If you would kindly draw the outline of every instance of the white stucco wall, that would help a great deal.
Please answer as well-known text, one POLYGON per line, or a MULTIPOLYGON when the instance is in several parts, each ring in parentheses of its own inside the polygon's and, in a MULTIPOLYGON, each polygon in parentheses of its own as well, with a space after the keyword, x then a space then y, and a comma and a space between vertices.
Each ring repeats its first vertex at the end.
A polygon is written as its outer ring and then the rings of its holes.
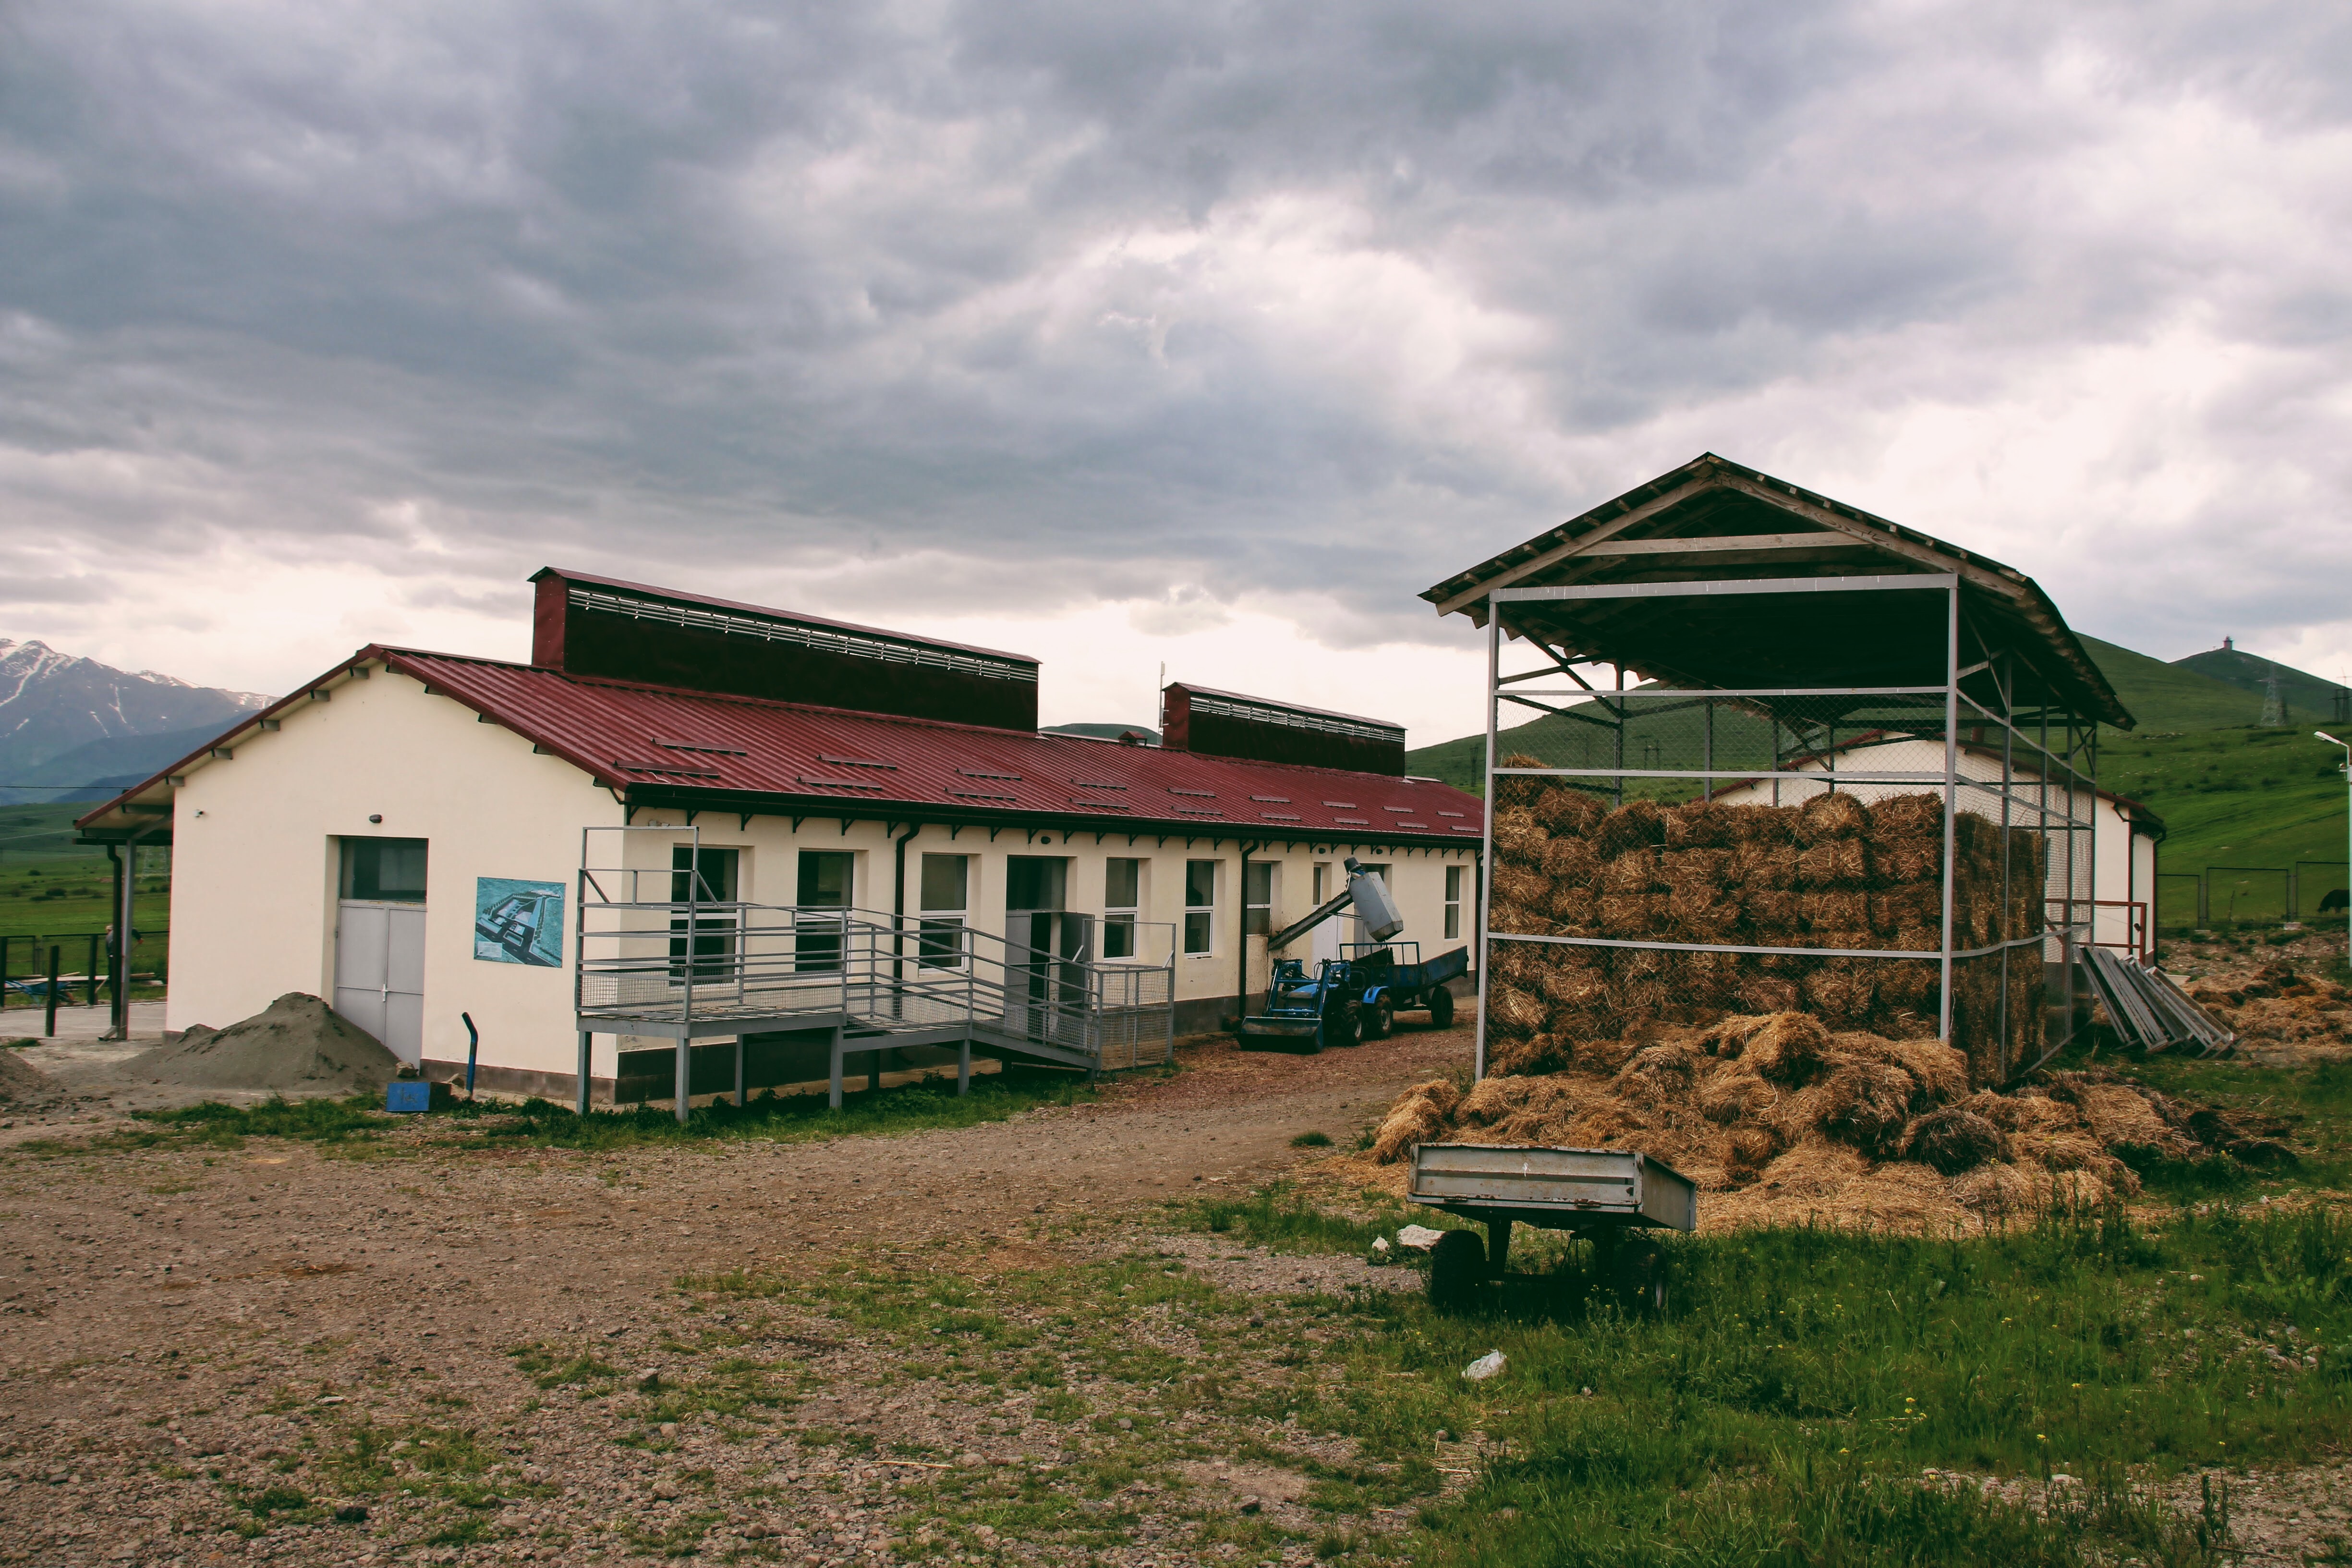
POLYGON ((483 1061, 558 1072, 574 1068, 577 1044, 570 1032, 571 896, 583 825, 620 821, 620 806, 566 762, 532 753, 530 742, 378 666, 370 679, 336 685, 330 699, 288 708, 279 731, 246 735, 231 758, 198 766, 174 794, 172 958, 167 1026, 224 1026, 258 1011, 287 991, 331 997, 340 840, 347 835, 428 840, 423 1053, 430 1059, 463 1060, 467 1037, 459 1014, 469 1011, 482 1034, 483 1061), (485 876, 553 881, 567 887, 564 969, 478 961, 472 954, 475 879, 485 876))
MULTIPOLYGON (((2137 834, 2113 798, 2076 789, 2070 816, 2088 816, 2095 825, 2089 868, 2076 868, 2075 885, 2098 900, 2123 903, 2153 900, 2156 844, 2147 834, 2137 834)), ((1920 783, 1841 784, 1865 801, 1918 790, 1940 789, 1945 752, 1941 742, 1919 740, 1865 745, 1840 752, 1836 766, 1859 773, 1902 773, 1920 775, 1920 783)), ((2094 909, 2094 941, 2121 944, 2134 927, 2127 908, 2094 909)), ((2001 758, 1963 746, 1957 754, 1962 778, 1997 784, 2001 773, 2001 758)), ((1811 758, 1790 770, 1790 780, 1778 785, 1779 804, 1794 805, 1822 786, 1795 783, 1803 774, 1831 771, 1828 760, 1811 758)), ((1716 799, 1738 804, 1772 803, 1776 784, 1761 782, 1717 790, 1716 799)), ((1960 808, 1998 817, 2000 796, 1989 791, 1963 790, 1960 808)), ((2063 835, 2053 835, 2052 891, 2064 889, 2063 835)), ((2012 758, 2012 777, 2026 781, 2020 804, 2031 805, 2035 792, 2026 757, 2012 758)), ((2065 809, 2066 790, 2055 784, 2048 787, 2053 809, 2065 809)), ((2011 820, 2031 821, 2031 816, 2012 809, 2011 820)))
MULTIPOLYGON (((572 1010, 576 887, 583 827, 622 826, 623 808, 583 773, 455 701, 377 666, 371 679, 335 685, 330 700, 290 706, 278 731, 245 736, 231 759, 198 764, 174 793, 170 1028, 226 1024, 254 1014, 289 990, 331 997, 341 839, 346 835, 428 841, 424 1053, 430 1061, 465 1058, 464 1012, 481 1028, 483 1065, 569 1075, 577 1064, 572 1010), (553 881, 566 887, 564 967, 550 969, 477 960, 471 926, 478 877, 553 881)), ((973 928, 1003 936, 1009 856, 1067 858, 1066 908, 1098 916, 1104 911, 1108 859, 1143 858, 1141 920, 1165 927, 1141 942, 1141 957, 1156 960, 1181 938, 1186 860, 1220 862, 1213 952, 1175 960, 1179 1002, 1233 996, 1243 918, 1239 842, 1142 833, 1009 829, 926 825, 907 846, 907 915, 919 916, 921 856, 928 852, 971 856, 968 918, 973 928)), ((743 824, 732 811, 698 814, 701 845, 740 850, 740 899, 783 907, 795 900, 801 849, 854 854, 854 904, 887 915, 894 902, 894 845, 882 822, 759 816, 743 824)), ((1335 890, 1345 856, 1387 864, 1406 931, 1429 957, 1467 940, 1443 938, 1444 866, 1475 867, 1475 841, 1438 850, 1271 842, 1251 857, 1276 863, 1271 925, 1277 929, 1313 908, 1313 865, 1328 860, 1335 890)), ((689 837, 678 809, 638 810, 635 825, 672 830, 625 835, 627 863, 657 871, 689 837)), ((596 1037, 592 1072, 612 1077, 619 1050, 663 1044, 596 1037)), ((1248 939, 1248 989, 1263 991, 1269 969, 1263 938, 1248 939)), ((1465 868, 1462 931, 1475 930, 1475 876, 1465 868)))

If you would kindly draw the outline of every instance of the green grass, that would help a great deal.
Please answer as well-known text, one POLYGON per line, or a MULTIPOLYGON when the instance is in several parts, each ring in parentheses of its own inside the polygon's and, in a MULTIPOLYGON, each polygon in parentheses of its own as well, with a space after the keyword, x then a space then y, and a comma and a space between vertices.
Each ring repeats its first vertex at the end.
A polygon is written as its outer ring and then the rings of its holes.
MULTIPOLYGON (((102 931, 110 921, 111 869, 101 847, 74 845, 73 817, 91 807, 31 805, 0 807, 0 935, 17 939, 68 937, 102 931)), ((169 920, 168 849, 141 851, 139 889, 134 906, 136 925, 143 931, 162 933, 169 920)), ((26 942, 11 942, 10 974, 21 977, 34 967, 26 942)), ((81 969, 87 954, 69 944, 60 959, 68 973, 81 969)), ((163 961, 162 942, 134 955, 142 971, 163 961)))
MULTIPOLYGON (((733 1138, 798 1141, 885 1134, 1002 1121, 1036 1106, 1076 1104, 1095 1098, 1093 1089, 1070 1074, 1011 1067, 975 1079, 964 1097, 934 1081, 846 1094, 839 1110, 829 1108, 824 1094, 760 1095, 743 1109, 726 1102, 696 1108, 682 1125, 669 1110, 646 1107, 591 1111, 585 1118, 541 1099, 512 1106, 493 1102, 458 1103, 423 1119, 430 1136, 417 1149, 541 1147, 608 1152, 640 1146, 733 1138)), ((236 1148, 252 1137, 285 1138, 332 1147, 372 1148, 416 1118, 388 1115, 378 1096, 361 1094, 340 1099, 272 1100, 244 1107, 215 1102, 135 1113, 140 1127, 105 1139, 110 1147, 131 1148, 184 1145, 236 1148)))
MULTIPOLYGON (((2340 768, 2343 753, 2300 729, 2246 729, 2139 736, 2103 733, 2098 774, 2103 786, 2144 802, 2164 819, 2168 834, 2159 849, 2159 870, 2196 872, 2221 866, 2284 868, 2299 859, 2338 862, 2302 868, 2301 910, 2308 921, 2326 890, 2346 887, 2347 791, 2340 768)), ((2277 920, 2284 916, 2284 880, 2281 876, 2216 873, 2211 876, 2210 917, 2216 923, 2277 920)), ((2194 892, 2189 884, 2167 879, 2158 917, 2163 927, 2179 930, 2195 921, 2194 892)))

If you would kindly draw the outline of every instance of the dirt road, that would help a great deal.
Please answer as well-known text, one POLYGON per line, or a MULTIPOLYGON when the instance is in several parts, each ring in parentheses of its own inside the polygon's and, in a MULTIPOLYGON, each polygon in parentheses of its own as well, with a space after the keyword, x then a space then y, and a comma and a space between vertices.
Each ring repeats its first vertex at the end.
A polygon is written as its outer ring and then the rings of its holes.
MULTIPOLYGON (((0 1559, 49 1563, 656 1558, 708 1534, 732 1553, 827 1563, 870 1552, 1152 1560, 1218 1507, 1218 1438, 1153 1447, 1133 1425, 1095 1430, 1040 1395, 973 1404, 971 1373, 907 1382, 877 1341, 844 1333, 842 1301, 775 1283, 868 1276, 968 1278, 1029 1355, 1061 1356, 1055 1383, 1091 1410, 1122 1403, 1118 1378, 1089 1372, 1079 1332, 1058 1350, 1040 1292, 1111 1290, 1102 1270, 1169 1228, 1152 1218, 1164 1200, 1250 1189, 1299 1157, 1290 1139, 1318 1131, 1346 1147, 1403 1086, 1467 1058, 1467 1031, 1456 1028, 1307 1058, 1194 1047, 1174 1079, 1112 1087, 1098 1102, 961 1130, 819 1143, 711 1142, 614 1154, 426 1147, 452 1124, 418 1125, 358 1157, 312 1144, 251 1140, 239 1151, 74 1149, 127 1122, 89 1102, 16 1122, 1 1166, 0 1369, 0 1559), (1208 1466, 1197 1485, 1166 1470, 1159 1507, 1121 1502, 1117 1529, 996 1530, 938 1502, 950 1473, 994 1474, 1011 1431, 1034 1462, 1064 1466, 1070 1500, 1149 1465, 1208 1466), (732 1312, 677 1284, 748 1269, 766 1281, 732 1312), (732 1379, 768 1390, 730 1401, 680 1394, 732 1379), (928 1456, 883 1463, 877 1443, 928 1456)), ((1349 1258, 1309 1266, 1189 1243, 1168 1249, 1229 1286, 1292 1291, 1372 1274, 1349 1258)), ((1267 1469, 1244 1518, 1274 1559, 1305 1550, 1281 1530, 1287 1483, 1267 1469)), ((1248 1319, 1278 1353, 1281 1324, 1248 1319)))

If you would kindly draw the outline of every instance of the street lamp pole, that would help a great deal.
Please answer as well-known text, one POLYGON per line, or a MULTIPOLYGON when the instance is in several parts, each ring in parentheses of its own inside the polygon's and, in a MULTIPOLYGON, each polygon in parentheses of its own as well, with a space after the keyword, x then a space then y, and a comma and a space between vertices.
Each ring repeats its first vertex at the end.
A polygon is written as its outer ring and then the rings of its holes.
MULTIPOLYGON (((2344 750, 2346 753, 2345 770, 2347 784, 2347 887, 2352 887, 2352 744, 2322 731, 2314 731, 2315 737, 2344 750)), ((2347 909, 2347 962, 2352 962, 2352 909, 2347 909)))

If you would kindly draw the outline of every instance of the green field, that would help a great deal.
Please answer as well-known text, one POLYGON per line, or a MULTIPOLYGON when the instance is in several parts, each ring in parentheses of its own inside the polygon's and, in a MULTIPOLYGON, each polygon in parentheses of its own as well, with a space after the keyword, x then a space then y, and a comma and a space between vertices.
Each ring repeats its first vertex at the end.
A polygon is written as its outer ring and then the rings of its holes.
MULTIPOLYGON (((110 922, 111 873, 102 847, 74 845, 73 817, 89 806, 26 805, 0 807, 0 937, 7 938, 7 975, 14 980, 45 967, 47 945, 59 944, 61 973, 82 973, 89 965, 88 933, 103 931, 110 922)), ((132 953, 135 973, 162 973, 165 961, 163 934, 169 919, 169 851, 142 850, 134 922, 143 939, 132 953)), ((28 1005, 26 997, 15 996, 11 1005, 28 1005)))

